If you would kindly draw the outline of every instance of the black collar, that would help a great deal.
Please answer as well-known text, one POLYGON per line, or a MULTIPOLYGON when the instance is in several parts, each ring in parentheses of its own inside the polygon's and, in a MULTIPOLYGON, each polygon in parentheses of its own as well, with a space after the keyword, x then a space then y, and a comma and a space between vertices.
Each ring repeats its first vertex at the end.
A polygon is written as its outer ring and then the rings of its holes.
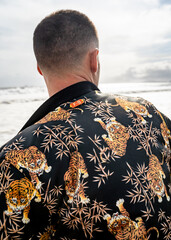
POLYGON ((22 128, 20 131, 22 131, 33 124, 41 119, 51 111, 52 111, 58 106, 68 101, 88 93, 95 90, 99 90, 93 83, 86 81, 84 82, 80 82, 70 86, 66 88, 55 94, 44 102, 34 113, 22 128))

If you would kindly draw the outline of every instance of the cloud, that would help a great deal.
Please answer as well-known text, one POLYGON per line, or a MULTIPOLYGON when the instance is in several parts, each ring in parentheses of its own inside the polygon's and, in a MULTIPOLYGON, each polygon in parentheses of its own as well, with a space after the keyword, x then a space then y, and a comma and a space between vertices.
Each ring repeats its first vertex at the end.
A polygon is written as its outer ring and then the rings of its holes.
POLYGON ((171 5, 171 1, 169 0, 160 0, 160 2, 159 0, 160 4, 166 4, 171 5))
POLYGON ((99 33, 100 43, 101 75, 102 80, 109 81, 112 79, 126 79, 126 78, 138 80, 142 80, 141 76, 145 79, 153 79, 157 78, 157 74, 164 76, 164 71, 166 80, 170 70, 167 67, 170 61, 171 51, 170 45, 171 41, 171 7, 170 0, 129 0, 125 1, 115 0, 108 0, 107 3, 102 0, 89 0, 85 1, 75 0, 14 0, 0 0, 0 63, 1 67, 0 80, 0 87, 6 85, 13 85, 17 84, 26 85, 38 84, 42 81, 36 71, 36 64, 32 48, 32 38, 33 32, 37 24, 48 14, 59 9, 67 9, 65 8, 75 9, 83 12, 89 16, 95 24, 99 33), (157 63, 154 68, 151 63, 157 63))
POLYGON ((170 81, 171 83, 171 68, 167 67, 169 68, 163 69, 147 69, 145 75, 146 73, 145 80, 150 81, 170 81))
MULTIPOLYGON (((110 77, 108 82, 171 82, 171 65, 170 67, 162 68, 150 68, 144 69, 144 71, 143 72, 139 72, 139 70, 135 68, 129 68, 127 71, 120 75, 113 77, 112 76, 110 77)), ((102 81, 105 82, 105 81, 106 80, 102 81)))

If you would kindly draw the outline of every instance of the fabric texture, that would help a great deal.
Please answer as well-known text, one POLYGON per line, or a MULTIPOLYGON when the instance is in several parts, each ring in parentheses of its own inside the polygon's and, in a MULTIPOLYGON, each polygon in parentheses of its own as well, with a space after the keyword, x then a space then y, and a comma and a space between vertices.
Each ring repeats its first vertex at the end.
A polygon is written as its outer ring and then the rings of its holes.
POLYGON ((126 240, 143 239, 171 239, 171 203, 170 199, 171 189, 170 179, 171 129, 171 121, 154 107, 151 103, 143 99, 101 93, 97 87, 89 82, 80 82, 69 87, 56 94, 46 101, 33 115, 18 134, 0 149, 0 166, 1 170, 0 177, 0 233, 1 239, 57 239, 61 240, 108 239, 126 240))

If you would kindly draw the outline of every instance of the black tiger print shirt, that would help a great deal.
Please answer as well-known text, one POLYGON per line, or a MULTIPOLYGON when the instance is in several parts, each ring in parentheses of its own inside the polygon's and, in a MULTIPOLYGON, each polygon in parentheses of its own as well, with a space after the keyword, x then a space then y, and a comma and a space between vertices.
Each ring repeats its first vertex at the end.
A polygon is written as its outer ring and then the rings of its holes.
POLYGON ((109 95, 101 93, 96 86, 89 82, 80 82, 69 87, 56 94, 46 101, 33 115, 18 134, 0 149, 0 239, 38 239, 81 240, 88 239, 97 240, 101 239, 112 240, 163 239, 167 240, 171 239, 171 206, 170 201, 171 185, 169 181, 170 175, 171 133, 171 121, 162 114, 150 103, 140 98, 134 98, 116 95, 109 95))

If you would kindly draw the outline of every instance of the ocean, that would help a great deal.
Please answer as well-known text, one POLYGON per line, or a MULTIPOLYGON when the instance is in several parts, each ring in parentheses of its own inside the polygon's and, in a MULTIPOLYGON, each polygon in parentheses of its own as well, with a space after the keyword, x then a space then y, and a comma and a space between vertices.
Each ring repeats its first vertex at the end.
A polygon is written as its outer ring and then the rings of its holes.
MULTIPOLYGON (((17 134, 27 120, 34 112, 48 97, 47 91, 45 87, 19 87, 15 88, 10 88, 0 89, 0 146, 4 144, 13 137, 17 134)), ((141 97, 149 101, 155 105, 157 109, 163 113, 171 119, 171 82, 154 82, 148 83, 111 83, 105 84, 103 83, 99 85, 100 91, 115 94, 119 94, 129 96, 141 97)))

